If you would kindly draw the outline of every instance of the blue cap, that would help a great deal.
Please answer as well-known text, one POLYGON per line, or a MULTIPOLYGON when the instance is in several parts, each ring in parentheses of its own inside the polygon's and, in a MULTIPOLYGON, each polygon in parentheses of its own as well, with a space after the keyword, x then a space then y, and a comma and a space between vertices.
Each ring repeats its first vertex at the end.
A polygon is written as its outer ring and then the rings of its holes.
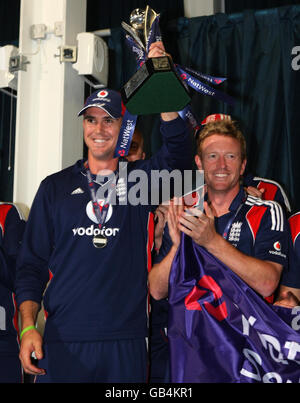
POLYGON ((91 107, 97 107, 103 110, 108 113, 111 117, 116 119, 122 116, 122 102, 120 93, 116 91, 107 88, 96 91, 89 96, 86 101, 84 106, 77 115, 79 116, 83 114, 85 110, 91 107))

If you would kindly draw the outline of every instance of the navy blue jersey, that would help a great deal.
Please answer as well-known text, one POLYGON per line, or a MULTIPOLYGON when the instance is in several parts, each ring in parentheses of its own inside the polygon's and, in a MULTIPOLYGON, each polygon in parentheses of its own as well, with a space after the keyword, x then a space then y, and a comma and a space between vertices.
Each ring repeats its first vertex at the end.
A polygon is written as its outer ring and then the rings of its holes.
POLYGON ((273 200, 277 202, 289 213, 291 212, 290 204, 287 196, 281 185, 276 181, 265 178, 258 177, 251 175, 253 174, 249 174, 244 178, 243 185, 247 187, 250 186, 255 187, 259 189, 264 189, 264 193, 262 195, 262 199, 267 200, 273 200))
POLYGON ((297 212, 289 218, 289 224, 291 233, 289 255, 289 266, 288 270, 284 271, 281 283, 283 285, 294 288, 300 288, 300 212, 297 212))
MULTIPOLYGON (((240 187, 240 191, 230 205, 229 212, 219 217, 215 217, 215 223, 216 231, 240 251, 248 255, 259 259, 272 261, 281 264, 284 268, 288 266, 288 250, 289 234, 288 225, 282 208, 277 202, 264 200, 245 194, 244 189, 240 187), (226 233, 228 224, 230 224, 230 227, 226 233)), ((161 248, 157 261, 160 261, 168 253, 168 249, 161 248)), ((166 243, 170 245, 170 239, 166 230, 163 236, 163 244, 166 243)))
POLYGON ((19 346, 18 341, 18 326, 16 305, 14 297, 14 287, 16 258, 18 253, 25 225, 25 221, 22 214, 14 204, 10 203, 0 203, 0 355, 9 355, 13 353, 18 353, 19 346))
MULTIPOLYGON (((107 246, 101 249, 93 247, 93 236, 100 231, 93 209, 83 161, 79 161, 75 165, 48 177, 41 183, 30 212, 18 264, 16 288, 18 305, 27 300, 40 302, 47 283, 50 280, 43 299, 47 317, 44 337, 46 341, 89 341, 143 337, 147 335, 147 284, 148 234, 147 230, 154 207, 150 205, 141 205, 123 204, 110 205, 105 224, 102 229, 108 240, 107 246)), ((149 160, 127 163, 128 183, 119 184, 118 197, 128 194, 136 183, 128 181, 130 174, 135 169, 142 169, 150 178, 151 170, 170 169, 189 169, 191 165, 192 148, 190 136, 183 121, 179 118, 173 121, 161 123, 164 142, 162 149, 149 160)))
POLYGON ((277 202, 264 200, 245 194, 244 190, 241 188, 238 194, 230 205, 229 213, 215 218, 215 224, 217 232, 222 235, 234 246, 242 252, 248 255, 259 259, 272 261, 280 264, 286 267, 288 262, 288 226, 285 216, 281 207, 277 202), (233 217, 228 234, 224 234, 227 225, 233 217), (241 211, 237 212, 241 205, 241 211))

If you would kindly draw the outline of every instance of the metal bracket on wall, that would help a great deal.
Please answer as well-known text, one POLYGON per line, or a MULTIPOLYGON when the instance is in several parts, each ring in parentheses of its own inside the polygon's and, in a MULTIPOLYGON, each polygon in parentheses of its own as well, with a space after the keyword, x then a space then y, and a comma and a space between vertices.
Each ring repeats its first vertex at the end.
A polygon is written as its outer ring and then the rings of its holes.
POLYGON ((9 71, 10 73, 14 73, 21 70, 23 71, 27 71, 27 64, 31 64, 30 63, 24 55, 16 55, 18 56, 14 56, 10 57, 9 62, 9 71))
POLYGON ((75 63, 77 60, 77 47, 75 46, 61 46, 60 48, 59 46, 60 53, 59 58, 60 56, 60 61, 61 63, 68 62, 75 63))

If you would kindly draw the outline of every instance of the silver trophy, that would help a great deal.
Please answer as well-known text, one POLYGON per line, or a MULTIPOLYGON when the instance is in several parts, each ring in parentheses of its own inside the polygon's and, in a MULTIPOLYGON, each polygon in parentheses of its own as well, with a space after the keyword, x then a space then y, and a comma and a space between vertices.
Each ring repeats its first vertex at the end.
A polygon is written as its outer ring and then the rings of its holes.
POLYGON ((146 10, 138 8, 131 12, 129 20, 131 25, 126 24, 128 23, 122 22, 121 24, 123 28, 131 37, 135 39, 139 46, 145 51, 147 47, 149 38, 149 34, 153 23, 155 19, 160 16, 156 12, 147 5, 146 10))
POLYGON ((163 112, 178 111, 184 108, 190 101, 190 97, 187 90, 175 69, 172 61, 170 57, 166 55, 161 57, 149 58, 147 54, 150 42, 162 40, 158 24, 159 15, 147 5, 146 10, 138 8, 133 11, 130 16, 130 25, 124 22, 120 23, 128 36, 133 39, 135 43, 132 47, 132 51, 138 54, 139 60, 143 62, 131 79, 127 82, 121 90, 122 99, 129 112, 135 115, 159 113, 163 112), (154 28, 154 22, 156 23, 154 28))

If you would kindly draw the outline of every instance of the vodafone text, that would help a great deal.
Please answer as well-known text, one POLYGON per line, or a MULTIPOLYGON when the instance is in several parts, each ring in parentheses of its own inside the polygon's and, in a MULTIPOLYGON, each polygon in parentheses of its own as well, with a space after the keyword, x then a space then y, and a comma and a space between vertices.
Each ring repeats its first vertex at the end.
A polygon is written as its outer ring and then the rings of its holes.
POLYGON ((86 228, 82 227, 80 227, 72 229, 73 233, 74 236, 78 235, 79 236, 93 236, 101 234, 107 237, 114 236, 116 236, 119 231, 119 228, 106 228, 104 225, 101 230, 96 226, 92 225, 86 228))

